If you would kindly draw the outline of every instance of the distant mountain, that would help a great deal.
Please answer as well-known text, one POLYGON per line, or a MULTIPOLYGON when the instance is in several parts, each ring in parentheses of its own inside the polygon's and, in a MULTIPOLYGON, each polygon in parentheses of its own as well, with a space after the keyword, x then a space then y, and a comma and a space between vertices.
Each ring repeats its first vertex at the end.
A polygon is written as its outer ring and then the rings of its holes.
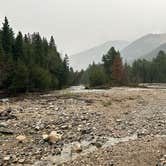
POLYGON ((166 43, 165 43, 161 45, 160 46, 149 53, 145 55, 144 55, 140 58, 143 59, 151 60, 156 57, 159 53, 161 51, 162 51, 166 52, 166 43))
POLYGON ((122 41, 118 40, 119 41, 109 41, 105 43, 95 47, 82 52, 74 55, 70 56, 70 62, 71 66, 75 69, 74 70, 86 69, 90 63, 91 65, 93 61, 97 63, 101 62, 101 59, 104 53, 105 55, 112 46, 116 48, 117 50, 121 50, 127 46, 130 43, 126 41, 122 41))
POLYGON ((149 56, 151 55, 147 55, 164 43, 166 43, 166 34, 148 34, 136 40, 129 45, 121 51, 121 55, 122 55, 124 61, 126 61, 131 64, 134 60, 141 58, 143 58, 145 56, 149 56))

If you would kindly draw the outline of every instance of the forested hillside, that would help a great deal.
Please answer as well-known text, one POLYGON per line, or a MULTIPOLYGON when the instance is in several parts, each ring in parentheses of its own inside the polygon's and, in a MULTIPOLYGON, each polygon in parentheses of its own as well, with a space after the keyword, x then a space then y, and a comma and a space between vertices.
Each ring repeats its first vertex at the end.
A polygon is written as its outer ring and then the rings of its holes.
POLYGON ((103 56, 101 64, 96 64, 94 63, 88 67, 88 69, 84 72, 83 73, 81 81, 85 84, 91 87, 103 87, 101 86, 108 87, 113 86, 132 85, 136 85, 139 83, 165 83, 166 81, 166 55, 164 51, 159 52, 157 57, 150 61, 143 59, 139 59, 135 61, 134 61, 132 65, 128 65, 127 63, 123 64, 122 59, 119 52, 117 51, 112 47, 108 52, 107 54, 103 56))
POLYGON ((16 92, 35 91, 56 89, 60 89, 70 83, 68 78, 70 73, 69 68, 68 59, 67 54, 63 60, 60 54, 57 50, 53 35, 48 42, 46 38, 41 37, 39 33, 27 34, 23 35, 20 31, 18 34, 14 34, 13 30, 10 26, 6 17, 5 18, 1 31, 0 29, 0 89, 9 91, 10 92, 16 92))

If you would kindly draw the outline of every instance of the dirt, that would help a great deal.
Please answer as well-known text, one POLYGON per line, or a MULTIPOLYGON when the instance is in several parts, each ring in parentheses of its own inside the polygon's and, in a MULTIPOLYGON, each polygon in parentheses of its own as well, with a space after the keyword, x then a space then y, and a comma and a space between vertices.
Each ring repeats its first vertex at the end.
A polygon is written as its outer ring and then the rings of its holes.
POLYGON ((47 94, 28 94, 6 100, 3 99, 0 103, 0 113, 9 107, 12 109, 10 116, 17 118, 6 118, 0 120, 0 165, 72 165, 74 166, 87 165, 132 166, 151 166, 164 163, 162 158, 166 153, 166 89, 154 89, 129 88, 125 87, 123 88, 113 88, 109 90, 75 90, 69 91, 51 92, 47 94), (42 139, 42 135, 51 133, 51 131, 55 131, 62 136, 60 140, 55 143, 51 143, 42 139), (72 147, 75 142, 78 146, 82 148, 78 153, 72 151, 72 147), (20 142, 16 139, 20 134, 26 137, 25 141, 20 142))

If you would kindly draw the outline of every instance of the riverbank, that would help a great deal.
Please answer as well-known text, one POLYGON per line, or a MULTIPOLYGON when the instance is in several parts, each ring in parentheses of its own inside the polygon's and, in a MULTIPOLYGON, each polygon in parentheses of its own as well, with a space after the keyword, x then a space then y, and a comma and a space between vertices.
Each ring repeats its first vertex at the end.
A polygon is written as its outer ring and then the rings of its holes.
POLYGON ((0 106, 1 111, 8 107, 7 101, 12 109, 10 114, 17 117, 5 120, 0 120, 0 163, 3 165, 16 165, 20 164, 35 165, 51 165, 55 164, 78 165, 114 165, 123 166, 127 165, 132 166, 147 166, 156 165, 160 159, 166 152, 165 141, 166 143, 166 101, 166 90, 162 89, 152 89, 130 88, 113 88, 109 90, 100 90, 68 89, 67 91, 53 92, 46 94, 31 95, 12 98, 5 102, 1 101, 0 106), (58 135, 61 135, 58 140, 53 143, 48 141, 43 138, 44 134, 48 134, 53 131, 56 131, 58 135), (26 138, 20 142, 17 137, 21 135, 26 138))

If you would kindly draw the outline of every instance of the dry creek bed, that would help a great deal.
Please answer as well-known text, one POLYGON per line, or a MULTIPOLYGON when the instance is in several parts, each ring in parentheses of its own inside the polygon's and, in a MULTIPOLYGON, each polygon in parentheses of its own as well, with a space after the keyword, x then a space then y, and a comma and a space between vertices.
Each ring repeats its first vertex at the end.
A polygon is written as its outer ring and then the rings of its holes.
POLYGON ((166 89, 153 89, 129 88, 125 87, 123 88, 113 88, 109 90, 102 90, 88 91, 84 90, 78 91, 71 91, 51 92, 47 94, 29 94, 7 99, 2 99, 0 103, 0 165, 37 165, 41 166, 50 165, 67 165, 80 166, 84 165, 93 166, 99 165, 118 166, 166 166, 166 89), (54 130, 55 135, 54 141, 42 137, 47 136, 54 130))

